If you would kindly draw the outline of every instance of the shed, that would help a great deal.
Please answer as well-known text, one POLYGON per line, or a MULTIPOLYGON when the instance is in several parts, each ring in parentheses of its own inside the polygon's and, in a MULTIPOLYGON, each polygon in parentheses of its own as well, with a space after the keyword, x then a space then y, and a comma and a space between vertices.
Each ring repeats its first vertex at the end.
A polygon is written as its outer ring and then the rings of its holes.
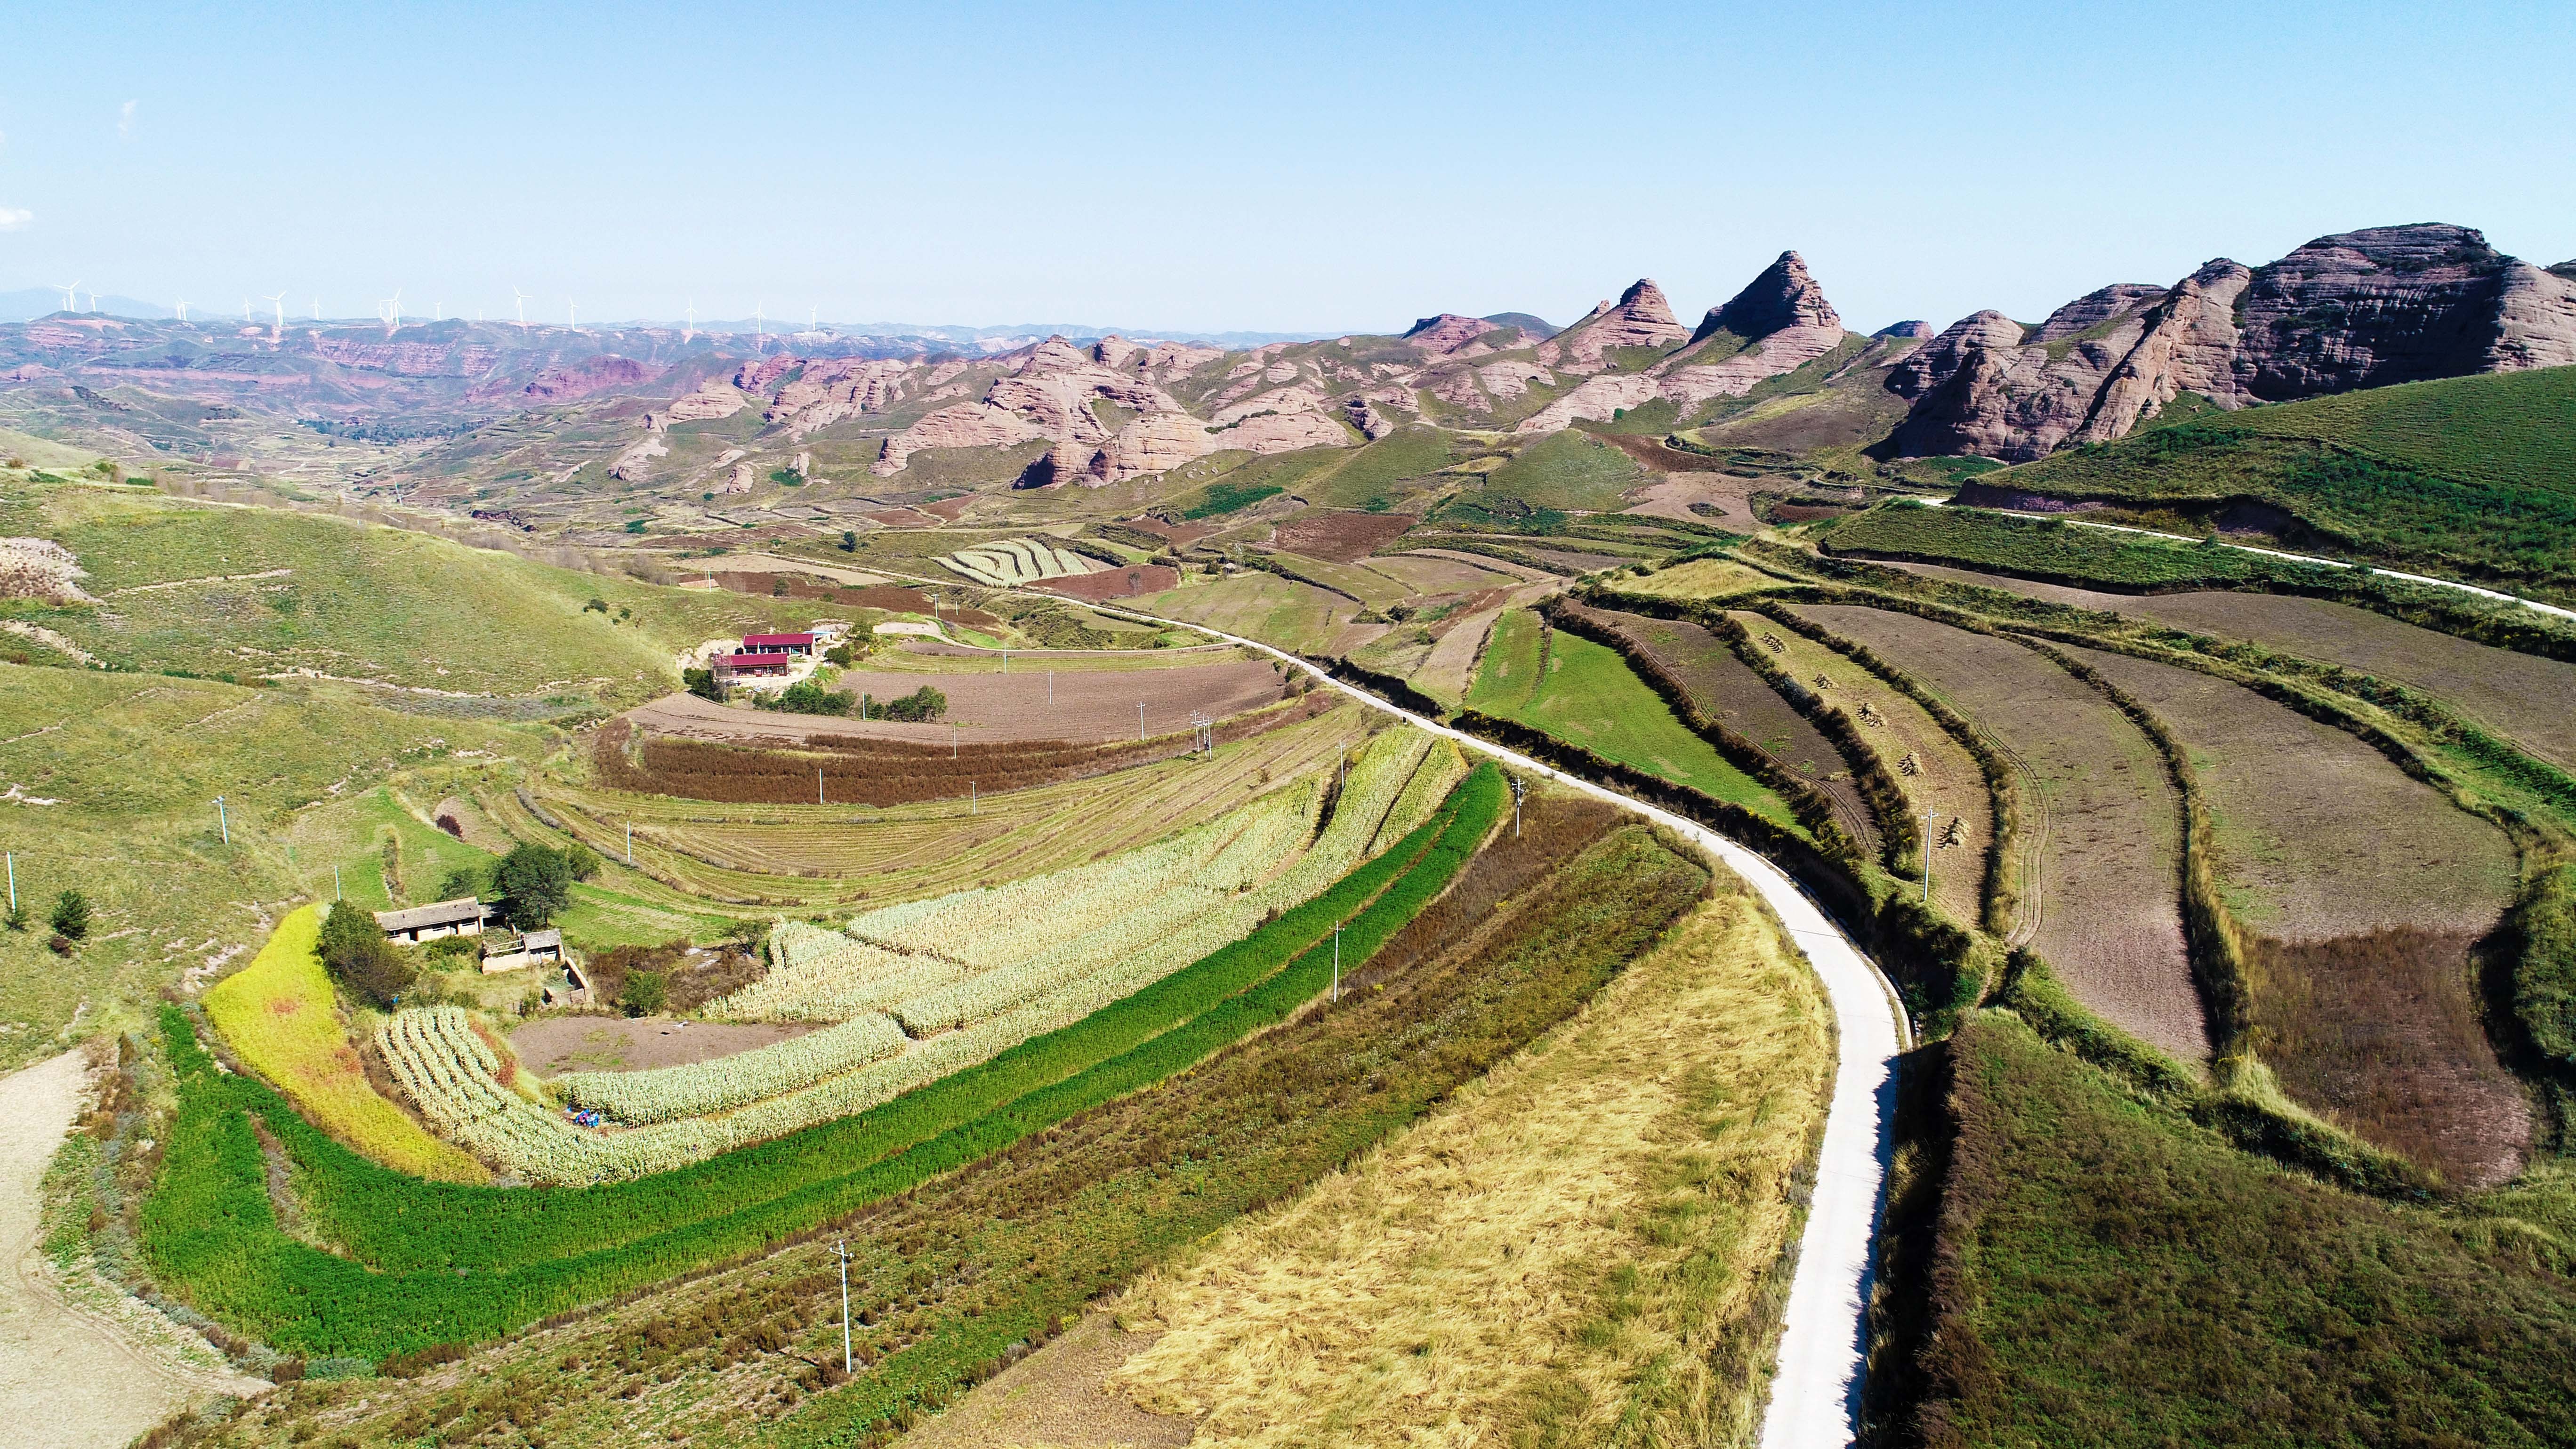
POLYGON ((469 896, 417 907, 375 912, 375 919, 389 939, 413 943, 455 935, 480 935, 488 918, 489 910, 478 898, 469 896))
POLYGON ((812 654, 817 636, 812 632, 800 633, 754 634, 743 637, 740 652, 747 654, 780 653, 803 656, 812 654))
POLYGON ((730 655, 719 656, 715 662, 717 672, 732 677, 767 675, 772 676, 783 676, 791 670, 795 656, 782 652, 738 652, 730 655))

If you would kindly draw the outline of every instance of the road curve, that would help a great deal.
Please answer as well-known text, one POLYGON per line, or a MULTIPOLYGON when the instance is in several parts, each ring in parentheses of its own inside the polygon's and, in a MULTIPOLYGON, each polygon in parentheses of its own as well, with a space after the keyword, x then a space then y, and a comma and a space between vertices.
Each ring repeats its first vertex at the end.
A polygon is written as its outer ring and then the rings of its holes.
POLYGON ((1130 609, 1092 603, 1092 609, 1203 633, 1272 656, 1362 703, 1490 757, 1523 774, 1541 776, 1638 813, 1703 846, 1759 891, 1818 973, 1837 1021, 1838 1063, 1807 1221, 1801 1239, 1761 1441, 1765 1449, 1836 1449, 1856 1437, 1874 1246, 1887 1168, 1892 1154, 1896 1058, 1910 1038, 1893 986, 1791 877, 1756 852, 1685 817, 1538 763, 1510 750, 1415 714, 1337 679, 1311 662, 1258 641, 1130 609))

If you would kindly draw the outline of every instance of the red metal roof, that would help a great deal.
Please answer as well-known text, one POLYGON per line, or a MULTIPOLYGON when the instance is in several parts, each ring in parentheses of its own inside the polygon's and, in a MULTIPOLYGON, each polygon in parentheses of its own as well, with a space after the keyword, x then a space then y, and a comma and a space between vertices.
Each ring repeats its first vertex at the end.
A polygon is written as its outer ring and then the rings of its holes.
POLYGON ((766 667, 787 667, 794 662, 794 656, 782 653, 737 653, 723 658, 720 663, 726 667, 736 669, 766 667))
POLYGON ((741 642, 745 651, 764 650, 793 646, 811 647, 817 637, 811 633, 789 633, 785 634, 755 634, 745 636, 741 642))

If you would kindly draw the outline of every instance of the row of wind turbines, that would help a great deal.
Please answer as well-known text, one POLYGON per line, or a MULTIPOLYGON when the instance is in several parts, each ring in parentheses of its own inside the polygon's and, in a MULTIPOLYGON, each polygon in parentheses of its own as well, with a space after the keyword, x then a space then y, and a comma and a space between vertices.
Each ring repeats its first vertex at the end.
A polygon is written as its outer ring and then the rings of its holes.
MULTIPOLYGON (((392 297, 377 302, 376 315, 390 333, 402 326, 402 288, 397 288, 392 297)), ((64 294, 63 311, 78 312, 79 280, 52 286, 64 294)), ((285 290, 275 294, 262 294, 258 299, 272 303, 274 310, 273 330, 283 330, 285 290)), ((523 329, 528 326, 526 303, 534 298, 512 285, 516 323, 523 329)), ((824 336, 819 326, 819 305, 809 310, 809 328, 791 335, 802 339, 824 336)), ((684 341, 694 337, 695 310, 693 297, 685 309, 684 341)), ((766 338, 765 302, 755 306, 756 338, 766 338)), ((578 302, 566 299, 567 325, 578 329, 578 302)), ((187 322, 190 303, 183 297, 174 304, 178 322, 187 322)), ((319 297, 311 302, 311 320, 323 321, 319 297)), ((243 318, 246 323, 253 319, 250 298, 243 299, 243 318)), ((443 321, 443 305, 434 304, 434 321, 443 321)), ((91 292, 91 310, 97 310, 97 293, 91 292)), ((477 321, 484 320, 478 308, 477 321)))

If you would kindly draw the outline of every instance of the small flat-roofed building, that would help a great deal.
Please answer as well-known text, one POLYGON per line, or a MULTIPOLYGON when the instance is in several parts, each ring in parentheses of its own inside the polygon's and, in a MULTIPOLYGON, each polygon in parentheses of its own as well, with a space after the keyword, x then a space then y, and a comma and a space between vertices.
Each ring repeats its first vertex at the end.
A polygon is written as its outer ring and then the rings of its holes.
POLYGON ((517 970, 536 965, 569 964, 564 954, 561 929, 549 928, 528 932, 502 950, 484 957, 481 969, 487 974, 517 970))
POLYGON ((487 919, 488 909, 479 899, 471 896, 417 907, 375 912, 375 920, 390 940, 414 943, 456 935, 479 935, 487 919))
POLYGON ((760 634, 747 635, 743 638, 740 652, 744 654, 780 653, 803 657, 813 655, 817 636, 812 632, 800 633, 760 634))

